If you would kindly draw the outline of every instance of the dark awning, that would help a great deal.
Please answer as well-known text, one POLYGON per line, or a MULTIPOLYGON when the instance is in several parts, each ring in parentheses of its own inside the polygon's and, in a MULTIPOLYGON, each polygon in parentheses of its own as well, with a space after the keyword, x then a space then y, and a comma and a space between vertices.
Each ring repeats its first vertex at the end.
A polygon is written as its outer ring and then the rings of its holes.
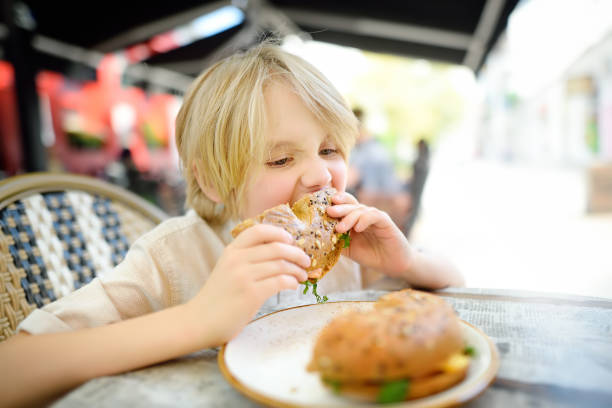
POLYGON ((3 0, 3 14, 0 26, 0 39, 5 39, 10 31, 6 16, 11 8, 22 14, 17 20, 29 11, 33 22, 32 31, 39 40, 34 47, 42 54, 38 60, 43 67, 64 68, 61 55, 67 51, 62 45, 76 46, 81 49, 100 53, 115 52, 187 23, 202 15, 228 5, 239 5, 245 12, 245 19, 241 24, 218 34, 152 57, 145 61, 148 66, 160 67, 191 76, 195 75, 215 57, 257 41, 262 32, 303 32, 308 38, 379 52, 425 58, 466 65, 477 72, 497 38, 504 29, 509 15, 519 0, 440 0, 412 1, 380 0, 376 1, 352 0, 331 1, 327 0, 297 1, 293 0, 209 1, 187 0, 142 1, 108 0, 92 2, 77 0, 63 0, 59 2, 44 0, 3 0), (61 46, 52 51, 54 41, 61 46))

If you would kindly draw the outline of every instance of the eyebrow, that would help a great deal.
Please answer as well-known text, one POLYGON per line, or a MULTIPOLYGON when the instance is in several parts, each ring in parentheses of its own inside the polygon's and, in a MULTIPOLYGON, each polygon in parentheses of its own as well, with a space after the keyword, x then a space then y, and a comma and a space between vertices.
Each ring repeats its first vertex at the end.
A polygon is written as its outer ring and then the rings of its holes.
MULTIPOLYGON (((299 144, 289 140, 282 140, 266 147, 266 150, 271 151, 285 149, 295 149, 299 147, 299 144)), ((326 136, 322 143, 323 144, 331 142, 333 143, 334 142, 332 138, 330 136, 326 136)))
POLYGON ((297 146, 297 144, 293 142, 289 141, 280 141, 272 145, 269 145, 266 150, 271 151, 269 152, 273 151, 285 149, 295 149, 297 146))

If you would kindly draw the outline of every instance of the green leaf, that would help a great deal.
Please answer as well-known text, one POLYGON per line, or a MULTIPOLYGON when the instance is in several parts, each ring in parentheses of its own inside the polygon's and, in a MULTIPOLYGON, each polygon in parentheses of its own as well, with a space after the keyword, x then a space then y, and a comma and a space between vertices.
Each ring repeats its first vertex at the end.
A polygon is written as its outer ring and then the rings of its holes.
POLYGON ((476 351, 474 348, 474 347, 467 345, 464 349, 463 354, 470 356, 475 356, 476 352, 476 351))
POLYGON ((308 280, 307 281, 301 282, 299 283, 304 285, 305 286, 303 292, 303 294, 307 294, 310 287, 312 287, 312 292, 316 299, 317 303, 323 303, 327 302, 328 298, 327 296, 323 296, 321 297, 317 292, 317 281, 313 282, 312 282, 308 280))
POLYGON ((323 381, 325 383, 332 388, 333 392, 337 394, 339 394, 341 389, 341 382, 337 380, 328 379, 324 378, 323 381))
POLYGON ((314 283, 313 286, 313 293, 316 298, 317 303, 323 303, 321 296, 317 293, 317 283, 314 283))
POLYGON ((351 239, 348 232, 347 232, 340 234, 340 239, 344 241, 343 249, 344 248, 346 248, 350 246, 351 239))
POLYGON ((382 403, 390 403, 395 402, 404 401, 408 395, 409 389, 409 380, 405 379, 395 381, 383 384, 380 389, 378 397, 377 402, 382 403))

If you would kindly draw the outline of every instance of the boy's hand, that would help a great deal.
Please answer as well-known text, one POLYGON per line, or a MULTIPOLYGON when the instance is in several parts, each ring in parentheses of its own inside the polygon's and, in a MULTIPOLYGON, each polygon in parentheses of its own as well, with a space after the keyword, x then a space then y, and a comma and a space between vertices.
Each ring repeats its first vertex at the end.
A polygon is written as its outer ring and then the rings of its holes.
POLYGON ((384 212, 373 207, 369 207, 359 203, 355 197, 347 192, 338 193, 332 197, 332 205, 327 210, 328 214, 340 220, 336 226, 336 231, 343 233, 350 231, 350 246, 344 250, 349 257, 364 266, 382 271, 393 277, 400 276, 411 267, 412 250, 406 238, 389 216, 384 212))
POLYGON ((206 283, 193 300, 189 302, 194 312, 207 317, 202 319, 208 327, 201 327, 209 336, 211 331, 215 332, 216 344, 223 344, 235 336, 254 316, 266 299, 282 290, 298 288, 299 283, 307 279, 306 269, 310 264, 310 259, 303 250, 293 245, 293 237, 281 228, 264 224, 259 224, 244 231, 230 244, 226 247, 206 283))

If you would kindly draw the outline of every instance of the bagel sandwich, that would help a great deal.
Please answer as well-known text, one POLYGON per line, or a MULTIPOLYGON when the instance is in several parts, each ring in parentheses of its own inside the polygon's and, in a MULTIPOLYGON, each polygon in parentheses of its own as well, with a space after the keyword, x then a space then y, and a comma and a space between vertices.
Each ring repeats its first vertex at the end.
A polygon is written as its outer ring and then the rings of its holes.
POLYGON ((320 332, 315 343, 311 361, 307 367, 308 371, 318 372, 323 383, 339 394, 370 402, 394 402, 424 397, 446 389, 462 380, 469 369, 471 349, 465 347, 459 319, 450 305, 438 296, 424 292, 408 289, 387 294, 381 297, 370 310, 351 310, 334 318, 320 332))
POLYGON ((338 221, 328 215, 326 210, 331 204, 331 198, 337 191, 333 188, 327 188, 303 196, 292 205, 282 204, 266 210, 254 217, 243 221, 234 228, 231 233, 235 239, 241 232, 257 224, 269 224, 278 226, 289 232, 294 239, 295 244, 302 249, 311 258, 311 264, 306 270, 308 274, 308 279, 305 283, 307 292, 309 284, 313 286, 313 291, 316 296, 316 282, 332 269, 339 259, 342 248, 348 245, 348 234, 341 234, 335 231, 335 227, 338 221))

